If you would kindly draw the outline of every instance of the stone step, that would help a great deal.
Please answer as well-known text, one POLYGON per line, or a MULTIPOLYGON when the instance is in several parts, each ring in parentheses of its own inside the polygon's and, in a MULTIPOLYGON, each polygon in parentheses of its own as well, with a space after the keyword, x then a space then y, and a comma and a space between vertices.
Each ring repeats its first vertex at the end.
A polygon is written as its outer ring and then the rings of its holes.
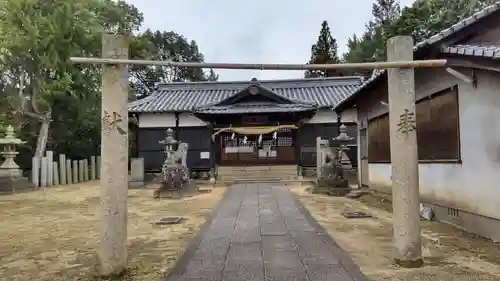
POLYGON ((218 169, 219 172, 223 172, 230 171, 228 172, 239 171, 297 171, 297 166, 295 165, 269 165, 267 166, 219 166, 218 169))
POLYGON ((272 173, 266 174, 268 173, 264 174, 220 174, 219 173, 218 178, 260 178, 265 177, 270 178, 268 177, 281 178, 285 178, 296 177, 299 175, 295 174, 286 174, 272 173))
POLYGON ((239 171, 237 172, 219 172, 218 174, 219 176, 226 175, 233 175, 231 176, 239 175, 243 176, 250 175, 257 176, 276 175, 287 175, 285 176, 292 175, 297 175, 297 173, 296 171, 284 172, 264 172, 260 171, 256 172, 243 172, 239 171))
POLYGON ((301 180, 297 178, 293 179, 289 179, 269 178, 249 179, 246 179, 237 178, 233 179, 220 180, 217 182, 225 185, 228 185, 238 183, 288 183, 286 184, 295 183, 301 183, 301 180))

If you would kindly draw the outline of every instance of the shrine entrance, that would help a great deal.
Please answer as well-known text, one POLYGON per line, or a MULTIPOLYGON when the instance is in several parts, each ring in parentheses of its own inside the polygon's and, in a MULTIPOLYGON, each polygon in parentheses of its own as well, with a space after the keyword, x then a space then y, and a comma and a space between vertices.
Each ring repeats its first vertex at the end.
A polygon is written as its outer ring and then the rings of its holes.
POLYGON ((232 166, 271 165, 292 165, 297 164, 297 147, 295 143, 297 131, 292 125, 288 127, 283 127, 267 133, 265 131, 273 130, 273 127, 258 127, 234 128, 235 132, 224 132, 217 135, 216 142, 218 156, 220 165, 232 166))
POLYGON ((300 146, 297 142, 297 131, 300 120, 311 118, 317 110, 317 103, 306 100, 289 99, 272 89, 262 86, 257 79, 252 79, 248 86, 220 101, 193 109, 195 116, 210 124, 215 128, 212 136, 216 161, 218 165, 233 166, 278 165, 298 165, 300 146))

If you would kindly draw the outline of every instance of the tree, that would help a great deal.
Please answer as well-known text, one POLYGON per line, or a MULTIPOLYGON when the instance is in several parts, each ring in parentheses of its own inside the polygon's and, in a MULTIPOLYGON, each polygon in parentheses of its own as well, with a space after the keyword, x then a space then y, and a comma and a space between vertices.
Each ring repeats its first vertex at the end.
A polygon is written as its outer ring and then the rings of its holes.
MULTIPOLYGON (((35 157, 42 157, 49 139, 50 122, 59 118, 65 122, 70 120, 67 115, 76 115, 75 118, 80 118, 83 114, 94 119, 99 109, 97 104, 99 93, 99 71, 97 67, 73 65, 69 60, 69 56, 100 56, 100 34, 105 30, 128 34, 137 29, 143 17, 134 7, 122 1, 79 0, 71 1, 56 0, 52 1, 32 0, 5 0, 0 5, 2 19, 0 23, 0 65, 5 95, 9 97, 15 108, 15 112, 28 119, 26 132, 34 131, 40 125, 36 143, 35 157), (62 113, 70 109, 76 110, 66 113, 62 113)), ((70 131, 78 130, 82 126, 74 126, 70 131)), ((32 134, 28 134, 27 139, 31 139, 32 134)))
POLYGON ((382 61, 386 59, 386 43, 389 38, 398 35, 408 35, 413 36, 414 40, 418 42, 433 35, 476 12, 481 9, 496 2, 492 0, 479 0, 475 1, 467 0, 456 0, 452 1, 438 0, 429 0, 415 1, 412 6, 405 8, 401 10, 397 2, 393 0, 376 0, 373 5, 372 10, 373 19, 366 24, 366 28, 361 39, 357 44, 348 44, 348 51, 342 57, 348 62, 382 61))
MULTIPOLYGON (((331 32, 327 21, 323 21, 321 25, 320 35, 316 44, 312 45, 311 50, 311 58, 308 64, 335 64, 341 62, 337 55, 338 49, 337 43, 331 34, 331 32)), ((313 77, 324 77, 341 76, 343 75, 341 70, 327 69, 329 70, 310 70, 306 71, 305 76, 306 78, 313 77)))
POLYGON ((215 73, 216 72, 212 69, 211 68, 207 77, 207 80, 210 81, 218 81, 219 77, 219 75, 215 73))
MULTIPOLYGON (((204 57, 198 47, 197 43, 193 40, 189 41, 183 36, 172 31, 168 32, 164 31, 153 31, 149 29, 135 37, 131 46, 131 56, 144 59, 159 60, 171 60, 175 62, 204 62, 204 57)), ((134 78, 133 84, 135 88, 153 89, 155 83, 168 83, 173 82, 218 80, 218 76, 213 73, 205 74, 201 68, 182 68, 159 66, 131 66, 131 72, 134 78)))
POLYGON ((394 0, 376 0, 372 6, 372 13, 374 20, 375 25, 384 25, 389 24, 400 16, 400 7, 398 1, 394 0))

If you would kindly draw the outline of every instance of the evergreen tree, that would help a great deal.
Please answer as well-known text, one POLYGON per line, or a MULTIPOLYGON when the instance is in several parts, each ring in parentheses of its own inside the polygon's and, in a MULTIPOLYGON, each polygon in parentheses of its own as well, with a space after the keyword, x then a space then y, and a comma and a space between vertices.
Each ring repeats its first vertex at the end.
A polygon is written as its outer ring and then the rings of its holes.
POLYGON ((415 1, 412 5, 401 10, 399 4, 394 0, 375 0, 372 9, 373 19, 368 22, 365 26, 365 31, 357 44, 349 44, 347 53, 342 56, 346 62, 355 62, 382 61, 386 59, 386 43, 389 38, 398 35, 411 35, 416 43, 435 34, 459 21, 484 8, 497 2, 497 0, 421 0, 415 1))
MULTIPOLYGON (((308 64, 335 64, 340 62, 340 59, 338 57, 338 48, 336 40, 332 37, 330 29, 327 21, 323 21, 321 25, 321 30, 316 44, 312 45, 311 50, 311 58, 308 64)), ((343 76, 342 71, 335 69, 327 69, 323 70, 310 70, 306 71, 305 76, 306 78, 315 77, 324 77, 343 76)))
POLYGON ((399 4, 397 0, 376 0, 372 6, 372 14, 374 18, 375 25, 384 25, 389 24, 400 16, 400 8, 399 4))
POLYGON ((209 81, 218 81, 219 77, 218 73, 217 75, 216 72, 212 69, 211 68, 208 74, 206 79, 209 81))

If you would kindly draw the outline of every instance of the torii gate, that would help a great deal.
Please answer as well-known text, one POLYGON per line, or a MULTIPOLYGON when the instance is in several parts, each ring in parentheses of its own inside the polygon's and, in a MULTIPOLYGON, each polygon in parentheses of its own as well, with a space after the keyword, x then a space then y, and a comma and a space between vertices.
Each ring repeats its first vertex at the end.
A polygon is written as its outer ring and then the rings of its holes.
POLYGON ((423 263, 421 251, 419 204, 418 152, 416 132, 414 68, 424 68, 443 67, 447 65, 447 60, 413 60, 413 39, 408 36, 399 36, 389 39, 387 43, 388 62, 379 62, 336 64, 243 64, 209 63, 133 60, 128 60, 128 41, 123 37, 106 33, 102 39, 102 58, 93 58, 71 57, 72 63, 103 64, 102 80, 101 123, 101 186, 100 190, 101 228, 100 247, 98 251, 99 269, 101 275, 108 276, 123 273, 127 264, 127 213, 128 179, 128 65, 158 65, 170 67, 182 67, 224 69, 291 70, 334 69, 388 69, 388 88, 390 120, 390 146, 392 170, 393 216, 394 240, 394 258, 396 263, 406 267, 420 267, 423 263))

